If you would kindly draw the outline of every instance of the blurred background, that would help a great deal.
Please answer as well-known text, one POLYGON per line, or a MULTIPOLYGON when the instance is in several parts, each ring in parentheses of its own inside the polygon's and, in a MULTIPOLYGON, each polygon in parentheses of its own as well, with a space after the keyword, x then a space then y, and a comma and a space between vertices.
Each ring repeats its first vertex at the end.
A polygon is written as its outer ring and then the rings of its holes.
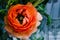
POLYGON ((60 40, 60 0, 0 0, 0 40, 19 40, 21 39, 17 38, 9 36, 9 35, 6 31, 5 29, 4 31, 4 24, 5 26, 4 21, 4 16, 6 15, 8 10, 11 5, 14 5, 19 3, 20 4, 26 4, 28 2, 32 2, 33 6, 40 12, 43 17, 43 19, 40 26, 38 28, 37 32, 36 32, 33 34, 32 35, 30 38, 30 40, 60 40))

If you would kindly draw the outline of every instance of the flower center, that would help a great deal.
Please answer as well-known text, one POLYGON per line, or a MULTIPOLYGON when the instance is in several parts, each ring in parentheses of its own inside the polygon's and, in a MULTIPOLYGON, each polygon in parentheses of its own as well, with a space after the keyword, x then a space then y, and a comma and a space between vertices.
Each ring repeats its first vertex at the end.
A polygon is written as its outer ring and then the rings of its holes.
POLYGON ((23 22, 24 16, 20 14, 19 15, 18 13, 17 18, 21 25, 23 22))

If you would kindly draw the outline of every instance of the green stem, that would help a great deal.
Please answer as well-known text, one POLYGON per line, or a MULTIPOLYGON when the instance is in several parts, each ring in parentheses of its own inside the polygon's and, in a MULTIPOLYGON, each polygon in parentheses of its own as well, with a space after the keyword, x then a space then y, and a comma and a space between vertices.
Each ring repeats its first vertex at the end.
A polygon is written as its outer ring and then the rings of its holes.
POLYGON ((38 0, 34 2, 33 5, 33 6, 37 7, 36 6, 44 1, 45 0, 38 0))

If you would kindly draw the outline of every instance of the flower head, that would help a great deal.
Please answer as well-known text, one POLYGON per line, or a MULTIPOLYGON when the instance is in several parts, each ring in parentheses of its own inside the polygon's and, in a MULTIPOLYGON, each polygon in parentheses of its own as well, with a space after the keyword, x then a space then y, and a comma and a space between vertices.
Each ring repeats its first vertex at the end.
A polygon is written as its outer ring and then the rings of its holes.
POLYGON ((29 38, 32 34, 32 33, 36 32, 37 28, 40 23, 39 21, 43 20, 42 19, 42 17, 38 11, 37 13, 37 11, 32 4, 28 3, 27 5, 18 4, 10 7, 10 10, 9 8, 7 16, 4 17, 5 25, 6 23, 5 27, 6 31, 13 36, 17 37, 18 38, 29 38))

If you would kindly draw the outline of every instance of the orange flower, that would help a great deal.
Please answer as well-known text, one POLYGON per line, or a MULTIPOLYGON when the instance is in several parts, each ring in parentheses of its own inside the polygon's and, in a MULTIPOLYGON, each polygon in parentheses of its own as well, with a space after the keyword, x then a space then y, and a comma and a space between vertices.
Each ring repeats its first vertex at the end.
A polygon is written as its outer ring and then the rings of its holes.
POLYGON ((32 34, 32 33, 36 32, 37 28, 40 23, 39 20, 41 21, 42 19, 42 17, 32 5, 32 4, 27 3, 29 4, 26 5, 18 4, 11 7, 10 8, 8 11, 8 15, 4 17, 4 21, 6 25, 5 26, 6 31, 13 36, 17 37, 18 38, 29 38, 32 34))

